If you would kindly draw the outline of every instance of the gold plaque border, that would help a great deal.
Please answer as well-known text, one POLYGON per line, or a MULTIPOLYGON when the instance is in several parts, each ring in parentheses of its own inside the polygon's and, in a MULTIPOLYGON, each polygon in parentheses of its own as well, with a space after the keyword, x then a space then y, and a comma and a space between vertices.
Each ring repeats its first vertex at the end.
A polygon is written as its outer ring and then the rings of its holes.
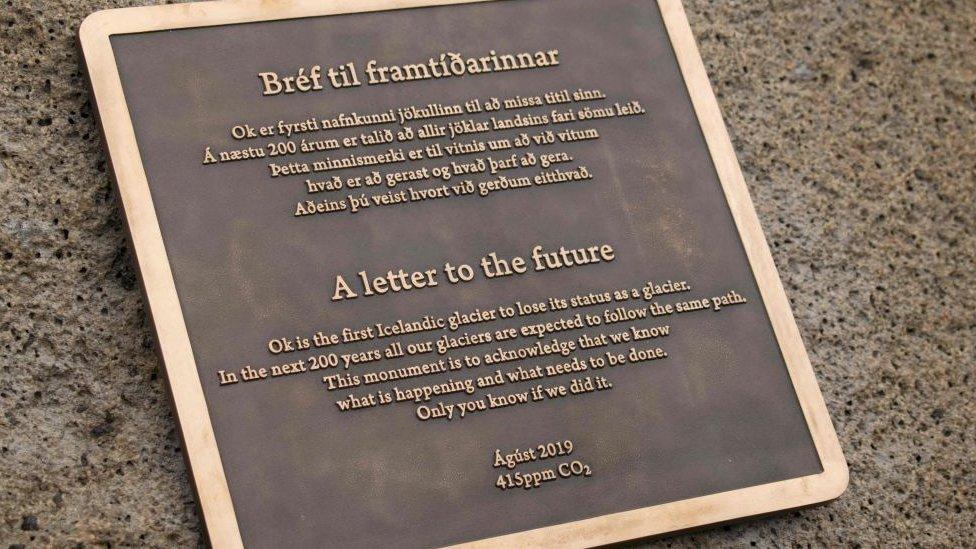
MULTIPOLYGON (((232 2, 207 2, 115 9, 96 12, 85 19, 78 32, 93 95, 157 340, 207 536, 213 548, 242 548, 242 540, 189 338, 111 45, 109 36, 163 30, 490 1, 499 0, 333 0, 327 3, 315 0, 236 1, 232 2)), ((717 103, 680 0, 646 0, 657 2, 712 158, 824 470, 819 474, 755 486, 470 542, 460 546, 585 547, 663 534, 830 501, 844 492, 848 483, 848 468, 756 214, 717 103)))

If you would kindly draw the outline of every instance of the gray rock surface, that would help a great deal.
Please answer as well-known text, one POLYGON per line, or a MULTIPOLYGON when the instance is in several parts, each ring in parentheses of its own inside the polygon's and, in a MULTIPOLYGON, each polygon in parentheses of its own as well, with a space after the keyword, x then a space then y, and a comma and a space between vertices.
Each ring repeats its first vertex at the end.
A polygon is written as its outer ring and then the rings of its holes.
MULTIPOLYGON (((791 0, 785 1, 685 0, 689 16, 851 468, 849 492, 826 506, 660 540, 661 546, 976 546, 976 105, 976 3, 971 0, 791 0)), ((198 543, 200 529, 142 300, 75 45, 78 24, 92 10, 130 3, 101 0, 4 0, 0 7, 0 457, 0 541, 2 546, 186 546, 198 543)))

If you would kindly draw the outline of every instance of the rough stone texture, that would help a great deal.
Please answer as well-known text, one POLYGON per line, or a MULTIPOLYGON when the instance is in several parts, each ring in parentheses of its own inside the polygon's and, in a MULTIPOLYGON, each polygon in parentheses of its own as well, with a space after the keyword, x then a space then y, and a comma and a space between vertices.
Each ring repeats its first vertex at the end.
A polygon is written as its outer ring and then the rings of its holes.
MULTIPOLYGON (((777 1, 685 0, 689 16, 851 468, 851 488, 840 500, 826 506, 660 540, 664 546, 976 546, 976 359, 976 1, 806 0, 777 1)), ((200 530, 116 199, 110 183, 75 45, 77 26, 87 13, 116 4, 101 0, 5 0, 0 6, 0 451, 0 540, 3 546, 186 546, 198 543, 200 530)))

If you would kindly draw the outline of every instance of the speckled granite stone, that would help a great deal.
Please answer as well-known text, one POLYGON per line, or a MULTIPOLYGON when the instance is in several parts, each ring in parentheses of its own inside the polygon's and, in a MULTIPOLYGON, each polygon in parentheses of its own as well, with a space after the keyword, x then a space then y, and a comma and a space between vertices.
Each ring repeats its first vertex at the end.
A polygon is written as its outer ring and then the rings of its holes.
MULTIPOLYGON (((897 546, 976 547, 976 167, 976 3, 971 0, 797 0, 781 1, 685 0, 689 16, 851 468, 851 488, 840 500, 823 507, 667 538, 654 544, 668 547, 897 546)), ((102 0, 4 0, 0 7, 0 453, 0 541, 3 546, 186 546, 198 543, 200 530, 151 336, 76 51, 75 34, 84 15, 116 4, 102 0)))

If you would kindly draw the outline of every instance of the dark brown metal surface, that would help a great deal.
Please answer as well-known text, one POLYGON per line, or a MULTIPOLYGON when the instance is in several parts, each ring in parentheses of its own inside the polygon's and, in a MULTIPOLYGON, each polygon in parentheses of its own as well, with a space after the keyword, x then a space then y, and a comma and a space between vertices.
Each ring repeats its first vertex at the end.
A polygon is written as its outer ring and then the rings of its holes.
POLYGON ((526 0, 326 17, 116 36, 112 42, 244 540, 248 546, 371 546, 390 541, 407 546, 440 545, 472 540, 817 473, 821 468, 655 4, 625 0, 526 0), (716 314, 705 312, 666 318, 674 333, 661 342, 669 359, 608 372, 612 391, 487 413, 452 422, 418 422, 408 403, 341 415, 333 402, 344 393, 329 393, 315 373, 219 388, 216 371, 283 362, 266 351, 266 340, 422 316, 640 284, 686 278, 699 294, 718 295, 735 288, 751 302, 716 314), (565 88, 600 88, 614 100, 639 99, 649 115, 572 126, 600 128, 601 139, 560 146, 596 175, 594 181, 349 214, 296 218, 289 215, 306 196, 302 177, 270 179, 262 162, 202 166, 203 147, 232 148, 228 128, 243 122, 267 122, 419 104, 534 93, 565 88), (557 69, 262 98, 257 72, 376 59, 385 63, 411 63, 446 50, 476 55, 491 49, 506 51, 560 50, 557 69), (532 246, 582 246, 610 242, 618 253, 613 264, 335 303, 330 300, 334 275, 477 260, 485 252, 524 256, 532 246), (570 438, 595 473, 591 479, 562 481, 530 491, 495 489, 492 451, 570 438))

